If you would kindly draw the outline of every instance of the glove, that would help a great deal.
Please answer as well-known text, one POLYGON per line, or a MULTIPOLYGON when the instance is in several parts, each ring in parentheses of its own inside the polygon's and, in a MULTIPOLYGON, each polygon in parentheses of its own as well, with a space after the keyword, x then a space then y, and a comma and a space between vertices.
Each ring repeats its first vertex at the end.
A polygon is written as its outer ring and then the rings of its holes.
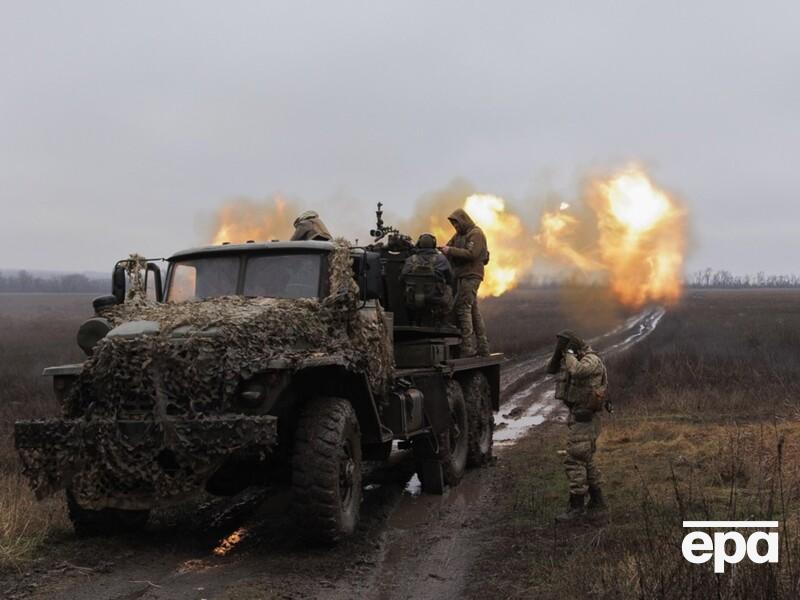
POLYGON ((610 414, 613 414, 614 411, 612 402, 610 400, 606 400, 604 403, 604 407, 606 411, 610 414))

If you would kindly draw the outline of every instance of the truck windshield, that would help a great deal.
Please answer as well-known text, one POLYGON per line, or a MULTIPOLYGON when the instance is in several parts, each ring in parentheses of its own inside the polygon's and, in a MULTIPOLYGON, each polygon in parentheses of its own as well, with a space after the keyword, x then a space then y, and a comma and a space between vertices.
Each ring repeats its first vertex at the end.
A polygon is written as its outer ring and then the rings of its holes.
POLYGON ((259 296, 279 298, 317 298, 320 294, 320 278, 323 255, 318 254, 270 254, 250 257, 247 262, 243 292, 245 296, 259 296))
POLYGON ((324 254, 276 253, 247 256, 243 285, 238 285, 241 256, 210 256, 174 262, 166 297, 168 302, 182 302, 235 294, 241 289, 244 296, 282 298, 317 298, 321 296, 321 279, 324 254))
POLYGON ((228 256, 224 257, 206 257, 174 263, 167 295, 167 302, 180 302, 236 294, 240 260, 238 256, 228 256))

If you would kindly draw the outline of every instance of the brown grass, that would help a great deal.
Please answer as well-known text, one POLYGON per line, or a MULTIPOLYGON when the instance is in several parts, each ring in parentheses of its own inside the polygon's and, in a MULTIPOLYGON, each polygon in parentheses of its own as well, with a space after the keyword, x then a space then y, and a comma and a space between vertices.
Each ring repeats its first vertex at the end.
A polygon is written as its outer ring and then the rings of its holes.
POLYGON ((15 420, 40 418, 57 414, 58 408, 51 394, 49 382, 41 377, 42 369, 47 366, 79 361, 82 356, 74 341, 78 325, 91 313, 91 295, 0 294, 0 568, 21 568, 36 552, 50 534, 68 527, 61 497, 41 502, 35 500, 20 472, 16 454, 13 447, 13 424, 15 420))
POLYGON ((606 480, 605 488, 611 508, 609 520, 555 527, 553 518, 565 508, 567 488, 558 450, 563 447, 565 431, 559 423, 545 426, 500 459, 498 474, 501 503, 486 524, 488 542, 475 575, 468 584, 468 597, 547 598, 794 598, 800 595, 800 427, 800 375, 796 365, 800 350, 800 292, 764 290, 692 292, 680 305, 669 311, 653 334, 626 354, 609 360, 609 376, 617 413, 605 418, 597 458, 606 480), (760 565, 745 562, 717 576, 710 565, 692 565, 682 558, 683 519, 700 520, 780 520, 780 563, 760 565))
POLYGON ((612 300, 603 288, 583 288, 580 292, 570 288, 560 289, 520 289, 509 292, 498 298, 482 299, 479 303, 486 325, 492 351, 503 352, 510 356, 518 355, 542 348, 549 348, 554 344, 555 334, 562 329, 574 329, 587 339, 610 330, 631 314, 630 310, 621 307, 612 300))

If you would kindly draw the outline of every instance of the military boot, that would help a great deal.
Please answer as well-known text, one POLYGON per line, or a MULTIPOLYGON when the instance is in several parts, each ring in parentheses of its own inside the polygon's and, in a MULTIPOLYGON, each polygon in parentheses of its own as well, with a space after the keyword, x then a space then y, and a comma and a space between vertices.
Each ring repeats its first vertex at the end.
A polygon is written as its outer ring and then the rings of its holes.
POLYGON ((557 522, 567 522, 574 521, 583 517, 585 513, 584 502, 584 495, 570 494, 569 503, 567 511, 555 517, 557 522))
POLYGON ((586 508, 589 512, 596 513, 606 511, 608 507, 605 501, 601 488, 598 486, 589 486, 589 496, 590 498, 586 508))

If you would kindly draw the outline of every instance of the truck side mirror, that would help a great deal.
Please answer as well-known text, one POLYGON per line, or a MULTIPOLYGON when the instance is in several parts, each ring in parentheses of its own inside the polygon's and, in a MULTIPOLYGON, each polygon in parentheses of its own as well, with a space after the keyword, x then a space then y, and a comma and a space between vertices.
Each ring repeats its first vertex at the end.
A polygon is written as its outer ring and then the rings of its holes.
MULTIPOLYGON (((147 296, 159 302, 163 302, 163 287, 161 271, 159 267, 153 262, 147 262, 144 277, 144 285, 147 296)), ((112 276, 112 294, 118 304, 124 303, 128 286, 128 275, 126 268, 128 264, 128 260, 122 260, 117 262, 114 268, 112 276)))
POLYGON ((112 295, 116 298, 117 304, 124 304, 127 286, 127 278, 124 261, 118 261, 115 266, 112 275, 112 295))
POLYGON ((149 261, 146 268, 145 283, 145 290, 148 297, 158 302, 163 302, 163 289, 161 273, 161 269, 155 264, 149 261))

